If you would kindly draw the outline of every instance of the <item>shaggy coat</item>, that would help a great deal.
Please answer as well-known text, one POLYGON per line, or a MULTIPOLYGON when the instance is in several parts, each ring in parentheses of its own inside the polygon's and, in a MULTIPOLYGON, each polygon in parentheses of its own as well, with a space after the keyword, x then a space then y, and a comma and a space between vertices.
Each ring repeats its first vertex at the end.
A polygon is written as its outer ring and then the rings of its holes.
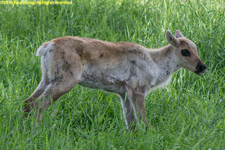
POLYGON ((176 38, 167 30, 166 37, 170 45, 157 49, 149 49, 137 44, 128 42, 114 43, 93 39, 69 36, 55 39, 45 43, 37 50, 37 56, 41 56, 42 79, 38 87, 30 97, 23 104, 22 109, 28 114, 32 109, 36 109, 39 113, 39 122, 42 118, 42 111, 48 107, 51 103, 56 101, 59 97, 68 92, 76 85, 79 84, 86 87, 102 89, 106 91, 117 93, 120 96, 125 122, 128 129, 131 124, 136 124, 138 119, 142 120, 146 123, 145 102, 145 97, 150 90, 160 86, 165 85, 169 82, 172 74, 180 68, 183 67, 200 75, 206 71, 206 67, 199 57, 197 51, 196 45, 190 40, 186 38, 178 31, 176 33, 176 38))

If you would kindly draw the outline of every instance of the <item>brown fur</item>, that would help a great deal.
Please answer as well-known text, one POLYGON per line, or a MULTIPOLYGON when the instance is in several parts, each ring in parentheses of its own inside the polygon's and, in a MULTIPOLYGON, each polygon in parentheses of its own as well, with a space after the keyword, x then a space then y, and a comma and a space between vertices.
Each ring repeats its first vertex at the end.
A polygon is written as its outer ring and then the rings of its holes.
POLYGON ((140 45, 128 42, 114 43, 93 39, 67 36, 68 37, 58 38, 45 43, 37 50, 37 56, 42 56, 41 60, 42 72, 42 80, 38 87, 30 97, 26 100, 25 100, 21 109, 25 111, 27 116, 33 108, 39 112, 39 121, 41 121, 43 109, 47 109, 50 104, 56 101, 59 97, 68 92, 77 84, 92 88, 97 88, 116 93, 120 96, 125 120, 127 127, 133 124, 137 124, 139 119, 143 120, 146 124, 145 97, 150 90, 167 83, 173 73, 181 67, 183 67, 202 75, 205 72, 206 68, 198 55, 196 46, 193 42, 185 38, 178 30, 175 37, 168 31, 166 36, 170 45, 157 49, 148 49, 140 45), (181 55, 181 49, 187 49, 191 52, 191 57, 185 57, 181 55))

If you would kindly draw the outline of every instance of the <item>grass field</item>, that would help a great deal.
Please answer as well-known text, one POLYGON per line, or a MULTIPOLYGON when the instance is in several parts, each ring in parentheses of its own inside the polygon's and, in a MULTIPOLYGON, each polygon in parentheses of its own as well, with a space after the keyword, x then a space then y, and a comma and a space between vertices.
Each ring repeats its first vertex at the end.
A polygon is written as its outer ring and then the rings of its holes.
POLYGON ((53 150, 62 149, 123 149, 147 149, 182 149, 217 150, 225 149, 225 3, 221 0, 148 0, 75 0, 72 5, 0 5, 0 149, 4 150, 21 149, 53 150), (77 86, 69 93, 63 96, 44 113, 42 126, 37 126, 35 117, 31 116, 25 119, 20 111, 20 105, 36 88, 41 78, 40 59, 35 56, 37 49, 44 42, 59 37, 70 35, 101 39, 114 42, 125 41, 135 42, 144 46, 154 48, 164 46, 168 44, 165 38, 165 33, 168 29, 174 33, 178 28, 184 35, 196 43, 200 56, 208 67, 207 74, 199 76, 183 69, 174 74, 171 83, 165 88, 154 91, 147 96, 146 102, 147 118, 151 127, 146 131, 139 127, 136 132, 130 132, 126 130, 119 98, 114 94, 104 92, 100 90, 94 90, 77 86))

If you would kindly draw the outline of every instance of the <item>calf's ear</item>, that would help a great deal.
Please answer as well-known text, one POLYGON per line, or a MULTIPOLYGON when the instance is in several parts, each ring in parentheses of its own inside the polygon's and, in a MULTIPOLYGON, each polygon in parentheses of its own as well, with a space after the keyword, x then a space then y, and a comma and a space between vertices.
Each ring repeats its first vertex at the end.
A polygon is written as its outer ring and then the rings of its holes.
POLYGON ((178 47, 180 45, 180 41, 175 37, 170 33, 172 32, 167 31, 166 34, 166 38, 169 43, 175 47, 178 47))
POLYGON ((178 30, 177 30, 175 35, 177 38, 182 37, 184 37, 182 33, 178 30))

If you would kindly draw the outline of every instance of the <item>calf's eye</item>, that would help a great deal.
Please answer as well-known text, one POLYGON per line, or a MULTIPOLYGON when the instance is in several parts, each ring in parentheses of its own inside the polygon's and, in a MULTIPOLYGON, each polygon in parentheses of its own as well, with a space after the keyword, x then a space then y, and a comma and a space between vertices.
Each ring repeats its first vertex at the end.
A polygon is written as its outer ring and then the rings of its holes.
POLYGON ((186 49, 182 50, 181 49, 181 54, 184 56, 190 56, 190 52, 186 49))

